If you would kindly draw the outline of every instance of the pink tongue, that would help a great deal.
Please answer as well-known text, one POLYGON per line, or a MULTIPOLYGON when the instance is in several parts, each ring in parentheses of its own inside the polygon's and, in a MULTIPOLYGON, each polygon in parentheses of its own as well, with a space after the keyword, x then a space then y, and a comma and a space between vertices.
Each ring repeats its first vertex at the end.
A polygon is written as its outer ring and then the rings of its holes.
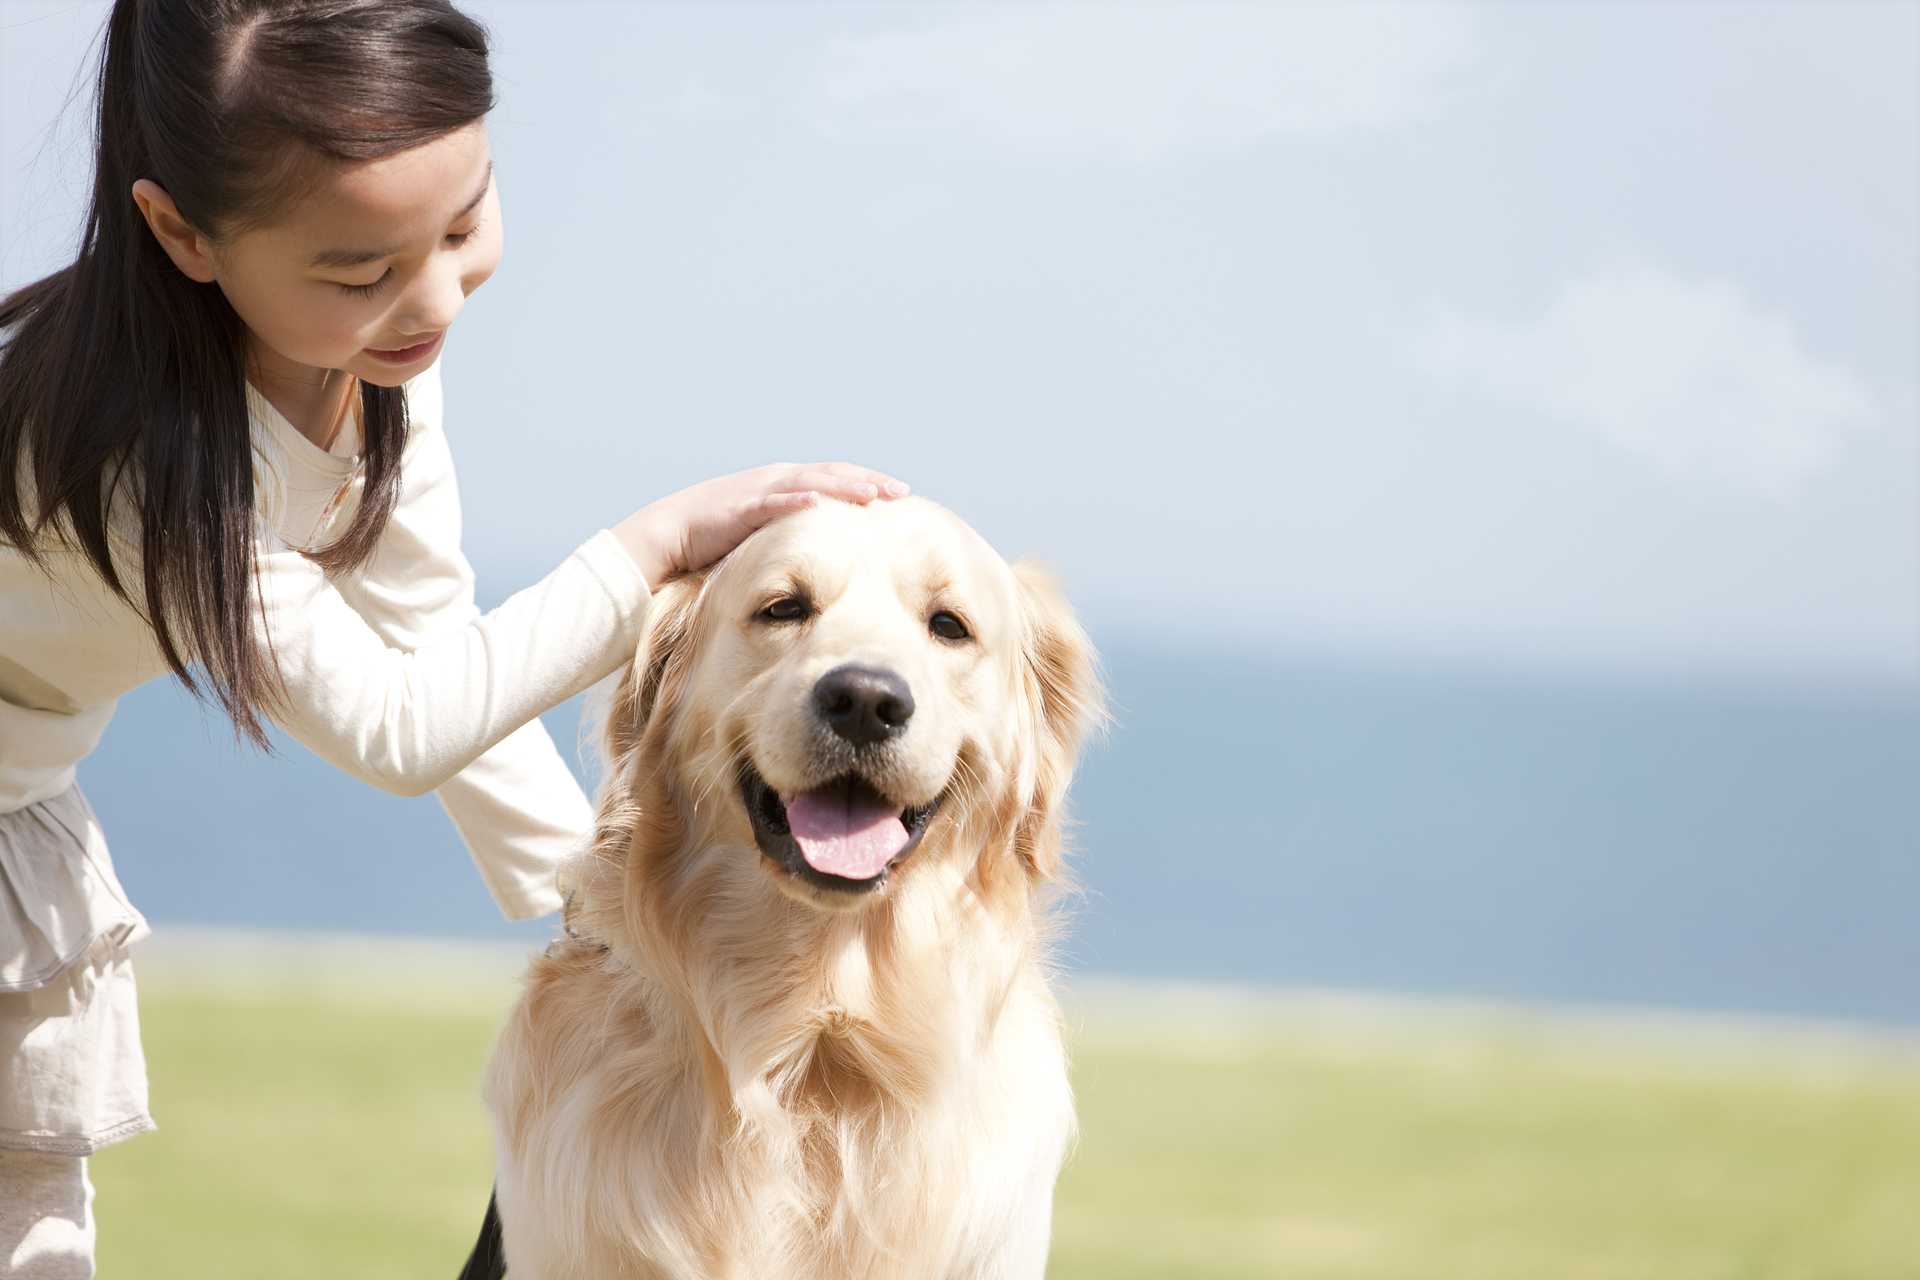
POLYGON ((845 787, 828 787, 800 794, 786 801, 788 824, 808 864, 816 871, 848 879, 865 880, 878 876, 910 838, 897 810, 875 795, 854 793, 845 787))

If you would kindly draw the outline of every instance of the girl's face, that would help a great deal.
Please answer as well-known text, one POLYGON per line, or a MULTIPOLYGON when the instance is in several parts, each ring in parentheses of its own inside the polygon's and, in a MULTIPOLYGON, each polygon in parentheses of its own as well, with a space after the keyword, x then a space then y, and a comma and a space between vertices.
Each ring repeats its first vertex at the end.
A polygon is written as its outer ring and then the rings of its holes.
POLYGON ((376 161, 335 168, 318 193, 299 202, 274 224, 212 243, 208 250, 211 274, 251 332, 254 363, 268 380, 308 382, 328 370, 345 370, 375 385, 396 386, 431 364, 467 296, 492 276, 503 248, 500 211, 485 127, 478 122, 413 149, 376 161))

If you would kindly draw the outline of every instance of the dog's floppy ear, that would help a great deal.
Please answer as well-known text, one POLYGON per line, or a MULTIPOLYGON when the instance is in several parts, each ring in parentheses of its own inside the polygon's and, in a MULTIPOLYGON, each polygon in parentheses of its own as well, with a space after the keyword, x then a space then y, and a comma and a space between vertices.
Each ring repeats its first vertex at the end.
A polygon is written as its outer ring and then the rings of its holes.
MULTIPOLYGON (((604 940, 621 935, 622 883, 642 811, 635 803, 636 771, 658 744, 647 740, 661 710, 670 708, 686 682, 697 610, 707 576, 704 571, 667 580, 652 591, 633 659, 621 673, 611 696, 594 702, 588 732, 597 730, 603 753, 597 815, 591 845, 561 867, 558 878, 563 897, 563 923, 569 936, 604 940)), ((667 810, 649 808, 644 816, 654 823, 671 822, 667 810)))
POLYGON ((1065 797, 1082 745, 1090 734, 1111 724, 1096 653, 1049 568, 1025 559, 1012 566, 1022 606, 1021 679, 1029 725, 1026 735, 1031 748, 1021 771, 1021 792, 1026 804, 1015 834, 1015 851, 1036 875, 1050 880, 1061 872, 1063 856, 1062 816, 1065 797))
POLYGON ((684 679, 696 610, 707 576, 705 570, 670 579, 653 591, 635 655, 616 692, 606 722, 606 748, 610 761, 624 760, 639 744, 666 691, 684 679))

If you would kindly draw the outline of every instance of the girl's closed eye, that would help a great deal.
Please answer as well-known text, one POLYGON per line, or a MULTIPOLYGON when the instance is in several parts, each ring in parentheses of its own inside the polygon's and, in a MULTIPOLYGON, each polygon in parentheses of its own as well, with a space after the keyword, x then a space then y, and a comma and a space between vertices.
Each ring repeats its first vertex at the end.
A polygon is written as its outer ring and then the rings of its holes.
POLYGON ((338 288, 349 295, 364 298, 371 297, 382 291, 394 274, 390 266, 382 275, 375 280, 363 285, 357 285, 334 282, 338 288))
MULTIPOLYGON (((390 266, 380 277, 369 283, 360 285, 332 282, 342 291, 352 296, 363 298, 371 297, 382 291, 392 279, 393 272, 390 266)), ((466 245, 478 232, 483 224, 477 220, 472 226, 463 232, 449 233, 446 238, 450 246, 457 248, 466 245)))
POLYGON ((457 247, 464 245, 474 237, 482 227, 482 220, 476 220, 474 224, 463 232, 449 233, 447 239, 452 246, 457 247))

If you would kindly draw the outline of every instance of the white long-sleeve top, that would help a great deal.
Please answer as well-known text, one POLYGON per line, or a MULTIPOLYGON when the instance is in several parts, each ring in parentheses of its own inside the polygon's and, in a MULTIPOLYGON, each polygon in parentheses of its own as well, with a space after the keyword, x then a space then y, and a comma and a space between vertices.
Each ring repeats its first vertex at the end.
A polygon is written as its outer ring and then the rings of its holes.
MULTIPOLYGON (((452 460, 443 430, 438 362, 408 384, 409 421, 400 501, 372 557, 354 572, 331 579, 301 553, 335 538, 352 517, 363 480, 357 427, 349 423, 330 453, 307 440, 251 386, 247 391, 255 448, 258 583, 255 634, 271 637, 289 705, 274 721, 299 743, 363 781, 400 795, 438 794, 502 912, 513 920, 543 914, 561 905, 552 871, 591 827, 590 805, 536 716, 609 674, 633 653, 651 591, 637 564, 608 529, 597 531, 545 577, 483 615, 475 605, 473 572, 460 548, 461 516, 452 460)), ((0 545, 0 814, 64 792, 105 729, 120 695, 167 671, 150 629, 137 612, 110 592, 80 553, 56 549, 51 581, 15 550, 0 545)), ((116 538, 116 565, 139 599, 138 543, 116 538)))

